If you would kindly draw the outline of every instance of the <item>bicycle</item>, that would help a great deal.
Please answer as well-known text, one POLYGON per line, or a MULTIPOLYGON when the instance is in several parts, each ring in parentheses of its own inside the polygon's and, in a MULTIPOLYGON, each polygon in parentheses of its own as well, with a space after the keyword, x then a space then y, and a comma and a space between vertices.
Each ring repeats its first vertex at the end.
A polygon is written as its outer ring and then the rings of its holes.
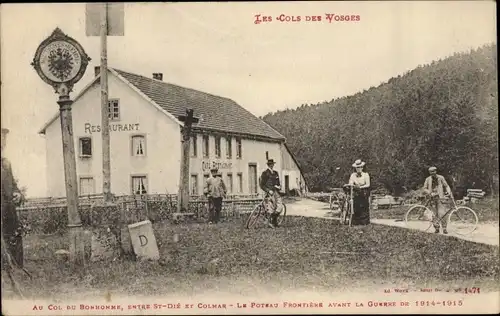
MULTIPOLYGON (((266 194, 263 200, 256 205, 251 212, 247 220, 245 225, 248 230, 253 227, 257 222, 258 218, 262 215, 265 220, 269 221, 271 214, 267 210, 266 203, 268 203, 269 195, 266 194)), ((286 204, 281 201, 282 210, 278 216, 278 226, 281 226, 285 222, 286 212, 286 204)), ((276 191, 275 194, 279 194, 276 191)))
POLYGON ((332 191, 329 198, 329 208, 330 210, 335 211, 339 210, 341 206, 341 202, 340 193, 336 191, 332 191))
POLYGON ((341 208, 340 219, 340 223, 344 225, 347 224, 352 227, 353 208, 354 210, 353 203, 354 186, 349 184, 346 184, 342 186, 345 193, 349 198, 345 197, 341 208))
MULTIPOLYGON (((476 230, 478 222, 478 217, 475 211, 468 207, 462 205, 458 206, 453 196, 450 196, 452 202, 452 206, 447 211, 444 215, 439 218, 439 223, 446 217, 448 231, 461 235, 468 235, 476 230)), ((433 220, 436 215, 428 206, 434 201, 429 197, 423 205, 421 204, 414 205, 410 207, 405 215, 405 223, 410 228, 423 229, 426 231, 433 226, 433 220)))

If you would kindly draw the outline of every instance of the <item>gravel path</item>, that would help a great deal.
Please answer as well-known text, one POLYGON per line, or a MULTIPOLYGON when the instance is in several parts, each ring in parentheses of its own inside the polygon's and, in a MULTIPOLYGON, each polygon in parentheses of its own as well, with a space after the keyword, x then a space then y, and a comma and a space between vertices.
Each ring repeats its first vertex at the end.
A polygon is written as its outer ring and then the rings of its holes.
MULTIPOLYGON (((338 216, 330 211, 328 203, 321 202, 309 199, 303 199, 287 205, 287 215, 314 217, 337 220, 338 216)), ((448 238, 458 238, 478 243, 499 246, 499 235, 500 235, 498 223, 479 223, 476 231, 469 235, 463 236, 451 233, 447 235, 442 235, 448 238)), ((393 219, 372 219, 372 223, 400 227, 407 228, 404 221, 397 221, 393 219)), ((434 233, 434 229, 429 229, 426 233, 434 233)), ((424 230, 428 227, 423 228, 419 230, 424 230)))

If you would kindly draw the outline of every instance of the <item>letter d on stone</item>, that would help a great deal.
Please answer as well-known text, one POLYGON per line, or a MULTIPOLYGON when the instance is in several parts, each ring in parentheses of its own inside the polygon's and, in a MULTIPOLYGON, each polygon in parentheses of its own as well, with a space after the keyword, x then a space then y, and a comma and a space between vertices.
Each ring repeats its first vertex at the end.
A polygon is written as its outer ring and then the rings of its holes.
POLYGON ((146 246, 148 242, 148 240, 146 236, 144 235, 139 235, 139 239, 140 239, 141 246, 146 246))

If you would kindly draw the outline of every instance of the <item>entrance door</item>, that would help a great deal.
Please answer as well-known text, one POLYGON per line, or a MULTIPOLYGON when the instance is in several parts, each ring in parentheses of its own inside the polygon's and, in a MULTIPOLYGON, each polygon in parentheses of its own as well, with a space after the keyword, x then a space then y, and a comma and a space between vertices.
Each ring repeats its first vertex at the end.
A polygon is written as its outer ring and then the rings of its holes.
POLYGON ((284 179, 285 181, 285 194, 288 194, 289 192, 289 175, 285 175, 284 179))
POLYGON ((257 165, 255 164, 249 164, 249 188, 250 194, 256 194, 258 193, 257 176, 257 165))

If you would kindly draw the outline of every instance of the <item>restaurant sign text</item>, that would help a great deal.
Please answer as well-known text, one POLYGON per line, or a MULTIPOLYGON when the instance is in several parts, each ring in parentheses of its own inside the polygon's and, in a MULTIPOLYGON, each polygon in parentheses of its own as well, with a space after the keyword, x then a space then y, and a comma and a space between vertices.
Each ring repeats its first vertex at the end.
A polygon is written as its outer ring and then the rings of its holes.
MULTIPOLYGON (((138 123, 134 123, 136 124, 109 124, 109 131, 112 132, 116 132, 135 131, 139 131, 140 124, 138 123)), ((85 123, 84 127, 85 129, 85 133, 87 133, 91 134, 95 132, 97 133, 101 132, 101 128, 102 129, 100 125, 93 125, 89 123, 85 123)))

